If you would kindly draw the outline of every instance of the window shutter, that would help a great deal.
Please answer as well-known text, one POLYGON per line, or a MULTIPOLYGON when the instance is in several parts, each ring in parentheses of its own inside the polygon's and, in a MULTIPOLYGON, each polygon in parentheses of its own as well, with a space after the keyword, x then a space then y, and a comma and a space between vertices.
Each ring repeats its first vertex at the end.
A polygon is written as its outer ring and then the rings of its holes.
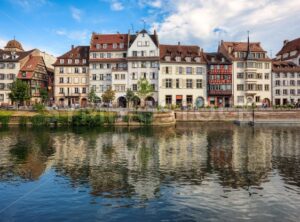
POLYGON ((166 88, 166 79, 162 79, 162 87, 165 88, 166 88))
POLYGON ((169 74, 172 74, 172 68, 173 67, 169 66, 169 74))
POLYGON ((187 88, 186 85, 186 79, 182 79, 182 88, 187 88))
POLYGON ((196 68, 194 67, 192 67, 192 73, 193 75, 196 74, 196 68))
POLYGON ((176 66, 176 74, 179 74, 179 68, 180 67, 176 66))
POLYGON ((192 84, 192 88, 196 88, 196 79, 193 79, 192 84))

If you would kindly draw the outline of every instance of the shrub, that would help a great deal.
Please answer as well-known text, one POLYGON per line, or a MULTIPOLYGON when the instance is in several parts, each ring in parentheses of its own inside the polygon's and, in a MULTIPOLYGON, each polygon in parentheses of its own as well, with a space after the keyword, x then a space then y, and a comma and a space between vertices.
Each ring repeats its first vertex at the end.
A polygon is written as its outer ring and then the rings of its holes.
POLYGON ((31 117, 31 122, 33 126, 47 126, 49 125, 49 121, 48 117, 47 117, 43 115, 38 115, 31 117))
POLYGON ((0 119, 1 125, 2 127, 7 126, 8 126, 10 120, 10 116, 8 115, 0 115, 0 119))
POLYGON ((143 112, 141 113, 140 113, 137 115, 139 122, 144 123, 142 124, 148 125, 152 123, 153 119, 153 113, 151 112, 143 112))
POLYGON ((44 112, 45 110, 45 105, 40 103, 35 104, 33 105, 33 109, 40 113, 44 112))
POLYGON ((19 119, 19 125, 22 126, 26 126, 28 122, 28 117, 25 116, 21 116, 19 119))

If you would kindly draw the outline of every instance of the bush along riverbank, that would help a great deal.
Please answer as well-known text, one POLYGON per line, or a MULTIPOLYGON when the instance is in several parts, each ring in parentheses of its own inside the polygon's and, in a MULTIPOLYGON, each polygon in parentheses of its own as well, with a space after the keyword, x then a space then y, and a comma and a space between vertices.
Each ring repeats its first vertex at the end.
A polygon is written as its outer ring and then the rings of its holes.
POLYGON ((6 127, 10 125, 18 125, 24 127, 30 125, 34 127, 46 126, 57 127, 77 127, 84 126, 88 127, 109 126, 118 125, 122 126, 139 125, 152 125, 154 120, 154 112, 128 112, 122 115, 119 112, 82 110, 81 111, 67 112, 34 112, 23 114, 25 113, 11 112, 13 113, 0 112, 0 121, 1 127, 6 127))

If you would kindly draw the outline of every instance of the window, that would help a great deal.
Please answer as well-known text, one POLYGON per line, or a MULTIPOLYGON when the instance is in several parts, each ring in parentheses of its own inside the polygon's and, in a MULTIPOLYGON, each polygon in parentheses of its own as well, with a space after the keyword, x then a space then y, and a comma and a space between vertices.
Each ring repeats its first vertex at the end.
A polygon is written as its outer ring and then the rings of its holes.
POLYGON ((183 74, 183 67, 179 67, 178 70, 179 74, 183 74))
POLYGON ((170 73, 169 67, 165 67, 165 73, 168 74, 170 73))
POLYGON ((100 74, 100 80, 104 80, 104 74, 100 74))
POLYGON ((147 62, 141 62, 141 68, 147 68, 147 62))
POLYGON ((79 92, 79 90, 76 86, 75 91, 75 93, 78 94, 79 92))
POLYGON ((237 91, 243 91, 244 89, 244 85, 242 84, 238 84, 237 87, 237 91))
POLYGON ((123 81, 126 77, 126 75, 125 74, 121 74, 121 78, 123 81))
POLYGON ((137 79, 137 77, 136 73, 132 73, 132 79, 135 80, 137 79))
POLYGON ((244 73, 237 73, 237 78, 239 79, 243 79, 244 77, 244 73))
POLYGON ((0 88, 2 91, 5 87, 5 84, 4 83, 0 83, 0 88))
POLYGON ((290 84, 291 86, 295 86, 295 80, 290 80, 290 84))
POLYGON ((193 80, 191 79, 187 79, 186 82, 186 88, 192 88, 193 86, 193 82, 192 84, 193 80))
POLYGON ((290 73, 290 78, 295 78, 295 74, 294 73, 290 73))
POLYGON ((270 67, 270 63, 265 63, 265 69, 269 69, 270 67))
POLYGON ((144 57, 145 57, 147 53, 145 52, 147 51, 141 51, 141 56, 144 57))
POLYGON ((15 74, 8 74, 8 79, 10 80, 14 80, 15 78, 15 74))
POLYGON ((186 67, 186 74, 192 74, 192 67, 186 67))
POLYGON ((94 64, 92 65, 93 69, 97 69, 97 64, 94 64))
POLYGON ((237 64, 237 68, 244 68, 244 63, 242 62, 238 62, 237 64))
POLYGON ((258 91, 262 91, 263 89, 263 85, 262 84, 258 84, 257 86, 256 84, 256 90, 258 91))
POLYGON ((68 59, 68 64, 72 64, 72 59, 68 59))
POLYGON ((192 104, 193 102, 193 96, 192 95, 188 95, 187 94, 186 99, 187 104, 192 104))
POLYGON ((79 64, 79 59, 75 59, 75 64, 79 64))
POLYGON ((151 79, 156 79, 156 74, 157 73, 153 72, 151 74, 151 79))
POLYGON ((119 45, 121 49, 124 48, 124 43, 120 43, 120 45, 119 45))
POLYGON ((260 101, 260 96, 256 96, 255 99, 255 100, 258 104, 260 101))
POLYGON ((147 77, 147 73, 142 73, 142 78, 146 79, 147 77))
POLYGON ((295 89, 290 89, 290 93, 291 95, 295 95, 295 89))
POLYGON ((64 64, 64 59, 60 59, 60 64, 64 64))
POLYGON ((297 85, 300 86, 300 80, 297 80, 297 85))
POLYGON ((64 88, 60 88, 59 91, 60 94, 63 94, 64 92, 64 88))
POLYGON ((202 87, 202 80, 201 79, 197 79, 196 82, 196 88, 201 89, 202 87))
POLYGON ((283 89, 283 95, 287 95, 288 94, 288 90, 287 89, 283 89))
POLYGON ((111 58, 111 53, 107 53, 107 58, 111 58))
POLYGON ((300 95, 300 89, 298 89, 297 92, 298 95, 300 95))
POLYGON ((0 101, 4 101, 4 94, 0 94, 0 101))
POLYGON ((137 84, 133 84, 132 86, 132 90, 135 91, 137 91, 137 84))
POLYGON ((138 41, 137 44, 137 46, 141 47, 142 46, 142 42, 140 41, 138 41))
POLYGON ((276 95, 280 95, 280 90, 278 89, 276 89, 275 92, 276 95))
POLYGON ((86 73, 87 72, 86 67, 83 67, 82 69, 82 73, 86 73))
POLYGON ((119 74, 115 74, 115 80, 118 80, 119 78, 119 74))
POLYGON ((60 77, 62 78, 59 78, 59 83, 64 83, 64 78, 60 77))
POLYGON ((257 73, 256 75, 257 79, 262 79, 262 73, 257 73))
POLYGON ((153 90, 154 92, 155 90, 155 84, 151 84, 151 86, 153 90))
POLYGON ((265 91, 269 91, 269 84, 266 84, 265 87, 265 91))
POLYGON ((106 49, 107 48, 107 44, 103 44, 103 48, 106 49))
POLYGON ((59 68, 59 73, 64 73, 64 68, 62 67, 59 68))
POLYGON ((180 80, 178 79, 176 79, 176 88, 180 88, 180 80))
POLYGON ((166 85, 166 88, 172 88, 172 79, 166 79, 165 85, 166 83, 165 87, 166 85))
POLYGON ((97 80, 97 78, 96 74, 93 74, 92 76, 92 80, 95 80, 93 81, 97 80))
POLYGON ((203 72, 203 68, 201 67, 197 67, 196 69, 196 73, 199 75, 201 75, 203 72))
POLYGON ((172 103, 172 95, 166 95, 165 99, 166 103, 166 105, 171 105, 172 103))
MULTIPOLYGON (((224 69, 227 70, 228 70, 228 65, 224 65, 224 69)), ((223 57, 222 60, 224 59, 223 57)))
POLYGON ((280 86, 280 80, 276 80, 275 82, 275 86, 280 86))
POLYGON ((132 55, 133 57, 137 57, 137 51, 132 51, 132 55))
POLYGON ((4 80, 5 76, 4 74, 0 74, 0 80, 4 80))
POLYGON ((79 68, 77 67, 75 67, 75 73, 79 73, 79 68))
POLYGON ((113 43, 113 49, 116 49, 117 48, 117 44, 115 43, 113 43))
POLYGON ((265 79, 269 79, 269 73, 265 73, 264 77, 265 79))
POLYGON ((82 88, 82 93, 85 94, 86 92, 86 88, 82 88))

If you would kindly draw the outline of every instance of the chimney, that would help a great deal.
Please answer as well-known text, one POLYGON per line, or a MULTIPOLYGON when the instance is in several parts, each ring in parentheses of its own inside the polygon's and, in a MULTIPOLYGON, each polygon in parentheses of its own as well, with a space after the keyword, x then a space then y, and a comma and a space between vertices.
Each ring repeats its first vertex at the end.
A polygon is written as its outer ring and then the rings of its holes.
POLYGON ((74 49, 74 45, 71 45, 71 49, 73 50, 74 49))
POLYGON ((157 34, 155 28, 154 30, 154 34, 156 37, 157 34))
POLYGON ((181 44, 180 40, 178 43, 179 47, 181 44))
POLYGON ((284 46, 290 41, 288 40, 284 40, 283 43, 284 46))

